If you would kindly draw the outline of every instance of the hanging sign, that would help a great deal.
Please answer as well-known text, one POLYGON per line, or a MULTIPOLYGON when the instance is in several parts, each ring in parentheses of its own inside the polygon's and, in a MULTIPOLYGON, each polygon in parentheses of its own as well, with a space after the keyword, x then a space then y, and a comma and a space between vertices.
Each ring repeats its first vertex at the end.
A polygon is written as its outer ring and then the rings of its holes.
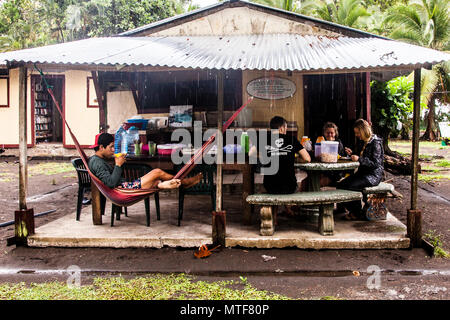
POLYGON ((290 80, 284 78, 270 77, 263 77, 250 81, 247 85, 247 93, 252 96, 257 98, 264 99, 283 99, 288 97, 292 97, 296 90, 296 86, 294 82, 290 80))

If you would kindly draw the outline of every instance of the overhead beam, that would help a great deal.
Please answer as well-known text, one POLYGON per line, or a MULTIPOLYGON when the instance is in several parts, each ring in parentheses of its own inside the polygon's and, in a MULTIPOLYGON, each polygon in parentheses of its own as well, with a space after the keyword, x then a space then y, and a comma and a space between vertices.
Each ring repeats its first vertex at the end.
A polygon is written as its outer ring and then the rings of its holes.
MULTIPOLYGON (((180 71, 217 70, 213 68, 182 68, 172 67, 150 66, 137 66, 133 65, 127 66, 112 66, 89 64, 80 65, 64 64, 49 64, 36 64, 41 69, 43 69, 47 72, 63 72, 66 70, 79 70, 90 71, 95 70, 99 72, 150 72, 173 71, 180 71)), ((306 70, 280 70, 283 71, 290 71, 305 75, 339 74, 369 72, 378 72, 400 70, 411 71, 422 67, 422 64, 413 64, 409 65, 394 66, 378 67, 359 68, 351 69, 328 69, 306 70)), ((34 68, 32 63, 25 65, 30 69, 34 68)), ((258 71, 258 69, 245 69, 248 70, 258 71)), ((11 66, 16 66, 16 64, 11 64, 11 66)), ((238 71, 243 69, 234 69, 238 71)))

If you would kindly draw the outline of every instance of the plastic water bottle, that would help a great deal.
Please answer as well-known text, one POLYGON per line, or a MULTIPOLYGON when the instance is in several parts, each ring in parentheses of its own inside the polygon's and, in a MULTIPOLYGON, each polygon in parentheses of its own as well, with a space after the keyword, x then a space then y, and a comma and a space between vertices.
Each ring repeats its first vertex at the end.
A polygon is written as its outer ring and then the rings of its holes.
POLYGON ((120 153, 122 148, 122 144, 121 143, 123 138, 123 134, 125 131, 125 130, 121 125, 118 130, 117 130, 115 134, 114 145, 114 153, 116 154, 120 153))
POLYGON ((139 139, 139 132, 136 127, 133 126, 128 129, 127 135, 127 139, 128 153, 131 154, 135 154, 135 141, 138 141, 139 139))
POLYGON ((128 148, 127 135, 128 135, 126 131, 124 129, 121 133, 121 153, 126 154, 128 153, 128 148))

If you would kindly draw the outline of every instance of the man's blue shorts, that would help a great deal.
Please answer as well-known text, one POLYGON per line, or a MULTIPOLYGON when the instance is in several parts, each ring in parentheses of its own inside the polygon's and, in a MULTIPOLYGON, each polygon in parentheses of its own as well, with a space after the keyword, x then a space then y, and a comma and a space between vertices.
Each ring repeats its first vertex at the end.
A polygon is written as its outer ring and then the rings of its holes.
POLYGON ((123 182, 121 183, 121 187, 125 189, 141 189, 141 180, 140 178, 131 182, 123 182))

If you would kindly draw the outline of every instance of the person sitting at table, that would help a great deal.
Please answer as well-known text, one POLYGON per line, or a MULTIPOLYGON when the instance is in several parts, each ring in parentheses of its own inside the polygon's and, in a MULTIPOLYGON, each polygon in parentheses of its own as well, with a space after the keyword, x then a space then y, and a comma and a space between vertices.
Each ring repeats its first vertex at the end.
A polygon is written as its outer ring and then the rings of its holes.
MULTIPOLYGON (((347 156, 345 149, 342 142, 339 138, 339 133, 338 128, 336 124, 332 122, 326 122, 323 127, 322 132, 325 141, 335 141, 339 143, 338 150, 338 155, 342 157, 347 156)), ((342 172, 332 171, 324 174, 321 178, 321 186, 333 185, 343 178, 346 175, 342 172)))
POLYGON ((345 149, 342 142, 339 138, 339 133, 338 128, 336 124, 332 122, 326 122, 323 127, 322 131, 324 137, 326 141, 336 141, 339 143, 338 150, 338 154, 343 157, 347 156, 345 149))
POLYGON ((193 177, 182 179, 173 179, 172 175, 158 168, 155 168, 145 175, 133 181, 127 181, 122 177, 123 171, 122 165, 126 162, 125 153, 119 156, 114 158, 115 164, 114 168, 106 161, 114 157, 114 136, 108 133, 101 133, 96 135, 95 144, 89 147, 94 149, 95 153, 89 160, 89 170, 96 176, 107 186, 111 188, 117 187, 127 189, 150 189, 154 188, 163 189, 173 189, 177 188, 181 185, 186 188, 191 187, 201 181, 202 177, 201 173, 193 177))
MULTIPOLYGON (((298 188, 294 165, 295 161, 295 154, 298 154, 301 161, 306 162, 311 162, 311 158, 309 154, 296 137, 287 134, 287 122, 283 117, 275 116, 270 121, 271 135, 270 133, 267 138, 266 145, 269 149, 268 156, 271 158, 278 157, 278 169, 275 174, 270 175, 268 174, 264 175, 263 180, 263 186, 268 193, 275 194, 288 194, 295 193, 298 188), (277 134, 279 135, 272 146, 272 144, 271 134, 277 134)), ((252 146, 249 152, 250 157, 258 152, 256 146, 252 146)), ((288 207, 285 208, 288 215, 293 215, 292 210, 288 207)))
MULTIPOLYGON (((359 141, 356 148, 357 152, 353 152, 350 148, 345 148, 346 153, 351 156, 351 161, 359 161, 359 167, 355 173, 337 183, 337 188, 357 191, 361 191, 366 187, 376 186, 381 182, 384 170, 384 152, 382 139, 372 133, 372 129, 370 125, 366 120, 358 119, 353 126, 355 136, 359 141)), ((363 219, 363 215, 361 201, 355 201, 342 204, 349 211, 344 218, 347 220, 358 220, 363 219)))

